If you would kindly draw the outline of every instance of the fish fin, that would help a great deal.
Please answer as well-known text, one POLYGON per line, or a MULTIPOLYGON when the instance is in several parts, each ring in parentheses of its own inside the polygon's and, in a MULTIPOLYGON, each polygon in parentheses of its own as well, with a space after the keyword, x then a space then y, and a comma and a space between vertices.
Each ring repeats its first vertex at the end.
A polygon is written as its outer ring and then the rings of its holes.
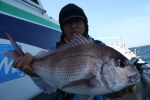
POLYGON ((56 50, 49 50, 45 51, 47 50, 43 50, 41 51, 34 56, 35 59, 41 59, 46 57, 52 54, 58 53, 54 51, 56 50))
POLYGON ((69 83, 65 85, 60 89, 63 89, 68 87, 79 86, 77 85, 82 85, 82 84, 87 86, 88 87, 92 86, 93 87, 97 86, 96 85, 96 81, 97 81, 95 76, 92 76, 92 77, 85 79, 76 80, 69 83))
POLYGON ((65 50, 73 47, 79 45, 84 44, 88 43, 86 44, 90 44, 94 43, 94 41, 90 39, 86 39, 85 37, 80 34, 75 34, 73 40, 69 40, 71 41, 69 42, 65 44, 64 44, 57 49, 58 51, 61 50, 59 51, 64 50, 65 50))
POLYGON ((56 91, 57 89, 54 88, 45 82, 39 77, 31 77, 31 78, 35 84, 40 88, 38 89, 44 90, 44 93, 48 93, 49 94, 56 91))
POLYGON ((40 59, 44 58, 43 55, 44 53, 45 55, 47 51, 45 50, 43 50, 41 51, 36 54, 35 54, 34 58, 36 59, 40 59))
POLYGON ((77 36, 75 33, 73 40, 69 40, 71 41, 67 43, 60 46, 59 48, 51 50, 45 51, 47 52, 42 52, 36 55, 35 54, 35 59, 41 59, 47 56, 57 53, 61 51, 66 50, 70 48, 74 47, 81 44, 91 44, 95 42, 91 39, 87 39, 83 36, 81 34, 77 34, 77 36))
POLYGON ((3 52, 3 53, 5 56, 13 60, 18 57, 19 57, 18 53, 14 50, 9 50, 11 51, 3 52))
POLYGON ((18 54, 18 55, 23 56, 24 56, 24 53, 23 52, 15 41, 6 31, 5 33, 9 39, 14 48, 18 54))
POLYGON ((94 97, 95 96, 83 95, 75 95, 73 99, 74 100, 92 100, 94 97))

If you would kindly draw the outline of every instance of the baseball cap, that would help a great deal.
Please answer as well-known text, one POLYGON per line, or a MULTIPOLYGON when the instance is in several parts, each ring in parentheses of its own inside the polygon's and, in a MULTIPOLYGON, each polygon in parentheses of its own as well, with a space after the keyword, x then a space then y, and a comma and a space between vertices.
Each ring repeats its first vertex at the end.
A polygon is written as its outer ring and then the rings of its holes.
POLYGON ((67 20, 71 18, 81 18, 85 19, 86 17, 86 16, 83 10, 79 7, 74 4, 69 4, 65 6, 64 6, 61 10, 59 14, 59 23, 61 24, 67 20))

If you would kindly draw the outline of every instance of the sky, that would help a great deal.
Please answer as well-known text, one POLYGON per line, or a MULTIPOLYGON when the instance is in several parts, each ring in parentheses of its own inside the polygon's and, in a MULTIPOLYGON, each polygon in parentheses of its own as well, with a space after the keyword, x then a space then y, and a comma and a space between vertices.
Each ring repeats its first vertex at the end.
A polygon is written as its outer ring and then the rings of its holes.
MULTIPOLYGON (((59 19, 59 13, 62 7, 63 7, 69 3, 73 3, 82 8, 84 11, 88 19, 89 31, 89 35, 95 39, 100 40, 101 40, 106 43, 106 41, 101 39, 101 38, 114 37, 121 37, 122 42, 126 44, 124 45, 129 48, 132 47, 142 46, 146 45, 150 45, 150 0, 64 0, 60 1, 56 0, 41 0, 41 2, 44 8, 47 12, 47 14, 57 20, 59 19)), ((115 42, 115 39, 111 41, 115 42)), ((109 43, 110 43, 108 39, 107 41, 109 43)))

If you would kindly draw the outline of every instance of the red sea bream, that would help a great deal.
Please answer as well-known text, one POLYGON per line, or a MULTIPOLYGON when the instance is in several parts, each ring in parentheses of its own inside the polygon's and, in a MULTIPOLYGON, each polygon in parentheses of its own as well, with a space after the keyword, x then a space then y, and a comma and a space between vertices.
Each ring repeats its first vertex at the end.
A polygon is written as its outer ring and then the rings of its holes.
MULTIPOLYGON (((83 95, 96 95, 105 94, 113 92, 118 91, 126 87, 134 84, 139 81, 140 77, 140 75, 136 68, 131 63, 126 57, 117 51, 110 47, 99 44, 94 42, 93 40, 84 38, 84 37, 78 34, 73 36, 75 38, 68 43, 63 45, 57 49, 45 51, 41 51, 41 52, 34 56, 34 60, 31 66, 34 72, 45 82, 54 89, 59 89, 68 93, 78 94, 83 95)), ((12 58, 10 54, 14 51, 8 51, 3 54, 11 58, 12 58)), ((36 83, 43 88, 45 89, 48 87, 44 87, 41 83, 36 83)), ((48 90, 51 88, 46 89, 48 90)))

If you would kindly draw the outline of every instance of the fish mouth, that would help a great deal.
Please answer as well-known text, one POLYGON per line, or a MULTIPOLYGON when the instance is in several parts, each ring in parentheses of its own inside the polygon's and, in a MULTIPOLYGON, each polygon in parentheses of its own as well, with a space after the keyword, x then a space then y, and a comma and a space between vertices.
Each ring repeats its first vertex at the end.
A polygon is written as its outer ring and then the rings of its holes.
POLYGON ((139 81, 140 79, 140 75, 141 74, 137 73, 133 75, 132 75, 128 77, 127 76, 128 82, 129 83, 134 83, 139 81))

